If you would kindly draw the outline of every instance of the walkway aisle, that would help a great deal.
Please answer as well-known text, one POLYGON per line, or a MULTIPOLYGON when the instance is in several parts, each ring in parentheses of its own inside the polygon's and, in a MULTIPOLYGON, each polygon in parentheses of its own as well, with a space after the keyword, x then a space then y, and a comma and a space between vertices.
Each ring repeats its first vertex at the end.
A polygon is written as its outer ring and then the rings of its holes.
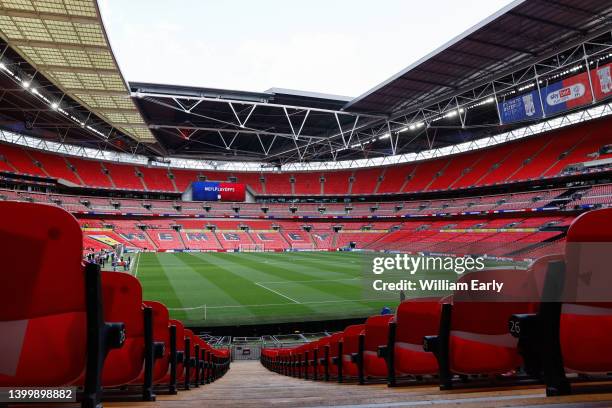
POLYGON ((428 406, 437 408, 458 407, 462 408, 491 407, 536 406, 561 408, 578 407, 612 407, 612 394, 581 395, 558 398, 546 398, 542 387, 534 386, 515 388, 511 390, 487 389, 481 391, 472 389, 448 392, 440 392, 436 386, 406 386, 389 389, 383 384, 359 386, 354 384, 342 384, 307 381, 283 376, 269 371, 255 361, 238 361, 233 363, 229 372, 222 378, 216 382, 188 392, 181 392, 176 396, 160 395, 155 403, 105 403, 105 407, 160 408, 194 408, 198 407, 229 408, 324 407, 341 406, 353 408, 395 408, 428 406))

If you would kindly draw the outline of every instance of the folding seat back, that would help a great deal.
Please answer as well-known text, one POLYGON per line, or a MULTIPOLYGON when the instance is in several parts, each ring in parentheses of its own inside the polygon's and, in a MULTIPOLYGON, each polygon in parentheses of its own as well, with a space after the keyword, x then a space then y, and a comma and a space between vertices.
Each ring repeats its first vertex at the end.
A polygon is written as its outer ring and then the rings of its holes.
POLYGON ((342 340, 343 336, 343 332, 338 332, 340 333, 335 333, 330 337, 329 342, 329 371, 331 375, 338 375, 338 370, 337 365, 333 363, 335 359, 339 357, 338 350, 338 345, 342 340))
MULTIPOLYGON (((307 354, 308 367, 307 367, 309 376, 310 375, 314 375, 315 369, 315 350, 317 350, 318 345, 318 341, 313 341, 308 343, 304 351, 308 353, 307 354)), ((317 357, 318 355, 318 350, 317 352, 317 357)))
MULTIPOLYGON (((217 357, 226 359, 230 357, 231 353, 229 349, 214 349, 213 354, 217 357)), ((288 354, 289 354, 289 350, 286 349, 285 353, 288 354)))
POLYGON ((584 373, 603 373, 612 371, 612 352, 610 340, 612 331, 612 282, 610 278, 610 265, 612 265, 612 208, 589 211, 581 215, 571 224, 567 232, 565 281, 560 322, 560 340, 564 366, 569 370, 584 373))
POLYGON ((515 269, 500 269, 473 272, 462 276, 457 282, 467 284, 469 289, 454 291, 449 338, 449 367, 452 372, 463 374, 488 374, 505 373, 521 366, 522 360, 517 349, 517 339, 512 336, 508 329, 508 321, 514 314, 533 313, 536 309, 538 295, 531 283, 530 271, 515 269), (472 281, 482 283, 503 282, 502 292, 498 293, 493 290, 472 290, 472 281), (524 293, 533 289, 533 294, 524 293), (518 299, 526 301, 515 301, 518 299))
MULTIPOLYGON (((185 344, 187 349, 187 340, 188 340, 189 346, 188 354, 190 359, 189 363, 190 371, 189 375, 192 380, 195 373, 195 369, 193 363, 195 355, 195 346, 196 342, 194 333, 189 328, 184 330, 186 342, 185 344)), ((187 355, 187 350, 186 351, 186 357, 187 355)))
POLYGON ((105 362, 102 378, 103 386, 118 386, 127 384, 135 380, 140 374, 143 367, 145 354, 144 319, 142 297, 142 288, 138 279, 129 274, 121 272, 103 272, 102 277, 102 285, 104 305, 104 315, 106 321, 122 321, 125 325, 125 341, 123 347, 110 351, 105 362))
POLYGON ((358 325, 352 325, 346 327, 343 333, 342 361, 343 369, 343 375, 356 377, 358 374, 358 368, 357 364, 353 362, 351 356, 359 352, 359 338, 365 328, 365 324, 360 324, 358 325))
MULTIPOLYGON (((176 333, 175 341, 176 341, 177 362, 176 367, 176 380, 179 381, 184 378, 184 363, 183 359, 185 350, 185 331, 183 323, 181 321, 173 319, 169 319, 169 324, 175 327, 176 333)), ((167 383, 170 379, 170 372, 162 381, 167 383)))
POLYGON ((364 365, 365 375, 375 377, 383 377, 387 375, 387 366, 384 358, 378 356, 378 350, 379 346, 385 346, 388 344, 389 322, 394 319, 394 315, 379 315, 369 317, 366 321, 364 331, 365 336, 364 341, 364 365))
POLYGON ((300 362, 304 363, 306 356, 305 352, 307 351, 308 345, 309 344, 302 344, 294 349, 293 353, 298 356, 298 362, 300 362))
POLYGON ((85 276, 82 264, 82 234, 78 223, 72 215, 57 207, 32 203, 0 202, 0 255, 3 263, 0 293, 0 386, 56 386, 70 384, 83 374, 86 366, 87 341, 85 287, 85 276))
POLYGON ((317 346, 318 356, 319 362, 318 367, 320 375, 324 375, 326 370, 325 371, 325 367, 329 367, 330 363, 329 358, 330 348, 329 350, 331 336, 327 336, 320 339, 317 346))
POLYGON ((439 328, 442 299, 435 297, 412 299, 403 302, 398 306, 395 319, 394 366, 398 374, 420 375, 435 374, 438 370, 437 360, 433 354, 423 350, 423 340, 425 336, 437 335, 439 328))
MULTIPOLYGON (((170 361, 170 343, 169 320, 169 312, 165 305, 159 302, 153 301, 144 301, 144 306, 152 308, 152 318, 153 342, 163 346, 163 354, 156 356, 153 368, 153 382, 160 382, 167 374, 170 361)), ((142 373, 134 383, 142 383, 144 380, 144 372, 140 372, 142 373)))

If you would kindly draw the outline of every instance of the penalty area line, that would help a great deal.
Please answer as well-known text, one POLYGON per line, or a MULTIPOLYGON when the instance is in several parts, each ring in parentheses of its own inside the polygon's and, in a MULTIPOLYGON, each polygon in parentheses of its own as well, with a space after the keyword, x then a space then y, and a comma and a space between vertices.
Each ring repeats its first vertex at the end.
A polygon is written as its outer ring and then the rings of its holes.
POLYGON ((260 283, 256 282, 254 282, 254 284, 262 288, 272 292, 289 300, 294 303, 299 304, 301 303, 283 294, 260 283))
POLYGON ((136 262, 134 266, 134 277, 137 277, 138 273, 138 269, 140 257, 140 253, 139 251, 136 255, 137 259, 136 258, 136 262))
MULTIPOLYGON (((168 310, 183 310, 211 309, 245 308, 268 307, 283 306, 292 305, 287 303, 275 303, 271 304, 261 304, 239 305, 215 305, 211 306, 207 305, 202 305, 190 307, 174 308, 168 307, 168 310)), ((394 298, 378 298, 374 299, 365 299, 343 300, 314 301, 301 302, 296 304, 303 305, 333 304, 351 303, 356 302, 368 302, 391 301, 396 299, 394 298)))

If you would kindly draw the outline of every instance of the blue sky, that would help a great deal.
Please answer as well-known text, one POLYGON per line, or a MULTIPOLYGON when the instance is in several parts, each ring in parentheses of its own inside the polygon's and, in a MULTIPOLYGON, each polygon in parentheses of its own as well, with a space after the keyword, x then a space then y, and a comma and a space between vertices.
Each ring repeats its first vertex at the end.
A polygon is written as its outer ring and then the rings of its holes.
POLYGON ((305 1, 273 0, 163 0, 98 0, 109 38, 119 64, 127 80, 255 91, 276 87, 350 96, 360 95, 508 4, 509 0, 309 0, 305 1))

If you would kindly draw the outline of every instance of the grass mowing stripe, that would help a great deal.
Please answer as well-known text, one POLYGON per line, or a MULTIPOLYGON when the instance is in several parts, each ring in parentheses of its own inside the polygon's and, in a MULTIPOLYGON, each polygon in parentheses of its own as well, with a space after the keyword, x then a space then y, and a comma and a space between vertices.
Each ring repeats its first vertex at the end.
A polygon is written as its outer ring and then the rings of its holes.
MULTIPOLYGON (((365 309, 372 310, 372 300, 366 301, 362 300, 364 294, 362 289, 360 280, 346 280, 347 283, 343 283, 339 280, 320 279, 314 280, 300 281, 296 279, 291 279, 286 275, 285 281, 278 281, 278 284, 272 284, 264 283, 267 288, 274 289, 294 299, 298 299, 303 304, 310 304, 311 298, 316 300, 335 299, 344 299, 355 304, 351 307, 343 308, 348 310, 352 309, 361 310, 365 309)), ((254 268, 264 267, 266 272, 273 272, 274 270, 270 264, 249 264, 254 268)), ((293 261, 289 266, 295 270, 291 272, 291 277, 296 275, 295 269, 302 268, 302 263, 298 261, 293 261)), ((392 306, 398 302, 394 299, 388 300, 382 299, 375 305, 387 305, 392 306)), ((324 270, 318 269, 318 276, 328 277, 333 267, 329 265, 330 270, 324 270)), ((263 253, 265 255, 277 257, 280 256, 289 256, 294 254, 273 254, 263 253)), ((245 257, 232 257, 232 259, 240 259, 245 257)), ((245 255, 250 256, 254 254, 250 253, 245 255)))
POLYGON ((319 270, 323 267, 330 273, 341 275, 356 276, 361 274, 361 264, 358 259, 356 260, 342 261, 333 259, 326 255, 311 253, 309 255, 305 255, 295 252, 289 253, 277 253, 273 254, 261 253, 251 253, 255 256, 266 260, 273 259, 277 262, 285 264, 299 262, 300 265, 309 267, 314 270, 319 270))
MULTIPOLYGON (((236 293, 240 298, 241 303, 245 305, 253 304, 279 304, 278 299, 295 301, 275 291, 257 285, 255 281, 244 278, 243 276, 254 270, 249 267, 253 265, 240 264, 239 268, 234 267, 229 269, 225 266, 219 268, 231 275, 240 283, 236 283, 231 287, 225 289, 236 293), (235 272, 240 270, 240 275, 235 272)), ((226 260, 235 258, 234 254, 212 253, 184 254, 211 265, 216 265, 215 260, 219 258, 226 260)), ((290 315, 312 315, 313 311, 309 307, 296 303, 285 302, 283 314, 289 312, 290 315)), ((262 317, 268 317, 269 312, 264 309, 260 308, 255 309, 245 306, 244 310, 262 317)), ((276 310, 275 314, 280 313, 276 310)))
MULTIPOLYGON (((139 279, 143 288, 143 298, 147 300, 153 300, 162 302, 168 307, 182 307, 181 300, 175 291, 156 253, 143 253, 138 257, 139 267, 147 273, 140 273, 139 279)), ((185 318, 186 314, 182 313, 172 317, 185 318)))
MULTIPOLYGON (((233 296, 225 290, 228 286, 221 284, 220 286, 215 279, 210 278, 219 272, 217 268, 199 262, 194 264, 189 262, 190 257, 186 254, 176 253, 174 254, 169 254, 165 257, 166 261, 164 265, 177 294, 181 296, 182 308, 206 303, 219 304, 240 304, 240 302, 235 300, 233 296)), ((201 320, 205 319, 205 311, 195 310, 185 310, 190 320, 201 320)))
POLYGON ((298 321, 306 321, 368 316, 377 313, 383 305, 393 306, 393 301, 364 299, 358 278, 362 277, 360 268, 355 268, 354 274, 338 273, 338 268, 351 269, 346 263, 360 258, 354 254, 314 253, 164 253, 155 254, 143 253, 139 263, 139 276, 148 298, 159 300, 175 310, 171 311, 172 316, 184 320, 188 325, 209 326, 240 324, 259 324, 298 321), (302 303, 293 303, 289 298, 302 303), (258 286, 259 281, 265 288, 258 286))
MULTIPOLYGON (((205 254, 185 253, 179 254, 183 263, 191 268, 203 279, 209 282, 212 287, 211 289, 224 294, 224 300, 231 299, 230 302, 225 301, 221 304, 231 303, 241 305, 252 296, 245 289, 253 285, 252 281, 237 275, 228 269, 220 266, 207 260, 211 255, 205 254), (242 290, 235 290, 238 288, 242 290)), ((215 293, 203 293, 207 304, 213 305, 218 304, 218 300, 210 297, 215 293)))
MULTIPOLYGON (((319 285, 315 286, 312 278, 321 276, 321 271, 324 275, 326 271, 318 270, 319 274, 305 273, 299 271, 303 266, 299 263, 288 263, 287 268, 261 263, 256 263, 250 260, 241 260, 240 257, 230 257, 229 260, 248 268, 258 270, 267 274, 276 276, 281 280, 285 279, 286 283, 282 286, 286 289, 293 286, 293 291, 286 290, 282 290, 283 293, 302 303, 309 301, 305 297, 309 295, 316 298, 313 300, 336 299, 354 299, 360 297, 362 293, 356 286, 336 282, 332 285, 319 285), (301 281, 310 281, 310 284, 298 283, 301 281)), ((265 285, 269 288, 279 290, 279 286, 265 285)), ((324 280, 319 281, 324 283, 324 280)))

